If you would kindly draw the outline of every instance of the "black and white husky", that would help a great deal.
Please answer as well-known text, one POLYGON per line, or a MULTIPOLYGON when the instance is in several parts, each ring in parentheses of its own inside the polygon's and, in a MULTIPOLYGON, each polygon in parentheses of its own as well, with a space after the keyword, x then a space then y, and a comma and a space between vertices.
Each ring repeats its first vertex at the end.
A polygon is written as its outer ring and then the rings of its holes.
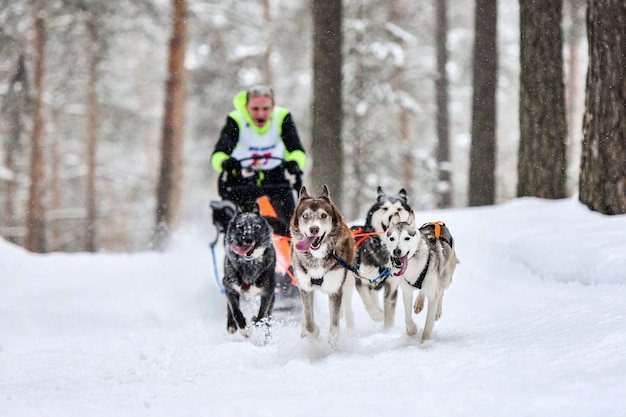
POLYGON ((401 221, 400 215, 394 215, 392 222, 386 234, 386 245, 391 257, 393 274, 400 278, 400 285, 402 289, 405 314, 406 333, 411 336, 417 334, 417 328, 412 318, 412 310, 417 314, 424 308, 424 299, 428 299, 427 314, 421 340, 423 342, 431 337, 434 324, 442 315, 442 300, 445 290, 450 286, 455 268, 459 262, 455 252, 453 239, 447 227, 441 222, 426 223, 418 229, 414 223, 415 217, 412 211, 406 221, 401 221), (412 308, 412 294, 417 289, 419 293, 412 308))
MULTIPOLYGON (((371 279, 378 277, 387 268, 391 268, 391 262, 389 253, 381 235, 387 230, 393 217, 397 212, 402 220, 406 220, 411 210, 406 192, 403 188, 396 195, 386 195, 380 186, 377 189, 377 199, 368 212, 363 226, 355 239, 357 243, 356 254, 356 266, 361 276, 371 279)), ((366 310, 373 320, 378 321, 384 320, 385 327, 392 327, 394 323, 395 307, 400 278, 393 276, 388 277, 381 277, 381 281, 372 286, 368 281, 356 278, 356 289, 362 300, 366 310), (384 287, 383 309, 379 308, 378 290, 384 287)))
POLYGON ((240 299, 242 295, 248 299, 260 295, 260 305, 258 314, 250 320, 254 323, 271 317, 274 301, 276 254, 272 241, 272 229, 266 220, 257 213, 249 212, 240 212, 229 223, 225 237, 225 256, 223 284, 225 289, 227 304, 227 329, 229 333, 234 333, 238 329, 244 337, 249 337, 251 333, 251 327, 247 322, 240 308, 240 299))
POLYGON ((352 326, 353 318, 349 298, 353 282, 352 273, 342 265, 338 259, 351 265, 354 257, 354 240, 338 209, 330 199, 328 188, 324 184, 321 196, 310 196, 305 187, 301 188, 298 202, 290 223, 292 250, 291 254, 292 264, 300 291, 303 313, 301 337, 317 338, 319 331, 314 318, 314 292, 319 291, 328 295, 329 299, 330 321, 328 341, 333 347, 337 346, 340 319, 342 303, 348 326, 352 326))

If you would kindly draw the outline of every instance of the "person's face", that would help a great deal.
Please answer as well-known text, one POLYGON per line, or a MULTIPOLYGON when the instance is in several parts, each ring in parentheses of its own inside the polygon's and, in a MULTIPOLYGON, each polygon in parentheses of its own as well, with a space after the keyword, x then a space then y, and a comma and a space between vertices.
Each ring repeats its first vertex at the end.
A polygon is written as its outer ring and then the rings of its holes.
POLYGON ((250 98, 246 104, 246 108, 252 120, 257 127, 262 127, 266 124, 273 109, 274 105, 273 101, 268 97, 262 96, 260 97, 254 97, 250 98))

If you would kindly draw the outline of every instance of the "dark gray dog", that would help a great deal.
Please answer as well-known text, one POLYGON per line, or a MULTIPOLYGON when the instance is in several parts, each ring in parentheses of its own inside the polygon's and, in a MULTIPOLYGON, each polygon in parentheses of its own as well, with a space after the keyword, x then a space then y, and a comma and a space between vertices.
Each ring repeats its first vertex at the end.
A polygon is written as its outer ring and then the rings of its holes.
POLYGON ((258 214, 250 212, 243 212, 238 214, 230 221, 225 237, 225 257, 223 282, 227 300, 227 329, 229 333, 235 333, 238 328, 243 337, 249 337, 251 333, 251 327, 247 322, 240 308, 240 299, 242 295, 248 298, 260 295, 260 306, 257 316, 252 318, 252 324, 271 317, 274 301, 276 255, 272 240, 272 229, 266 220, 258 214))

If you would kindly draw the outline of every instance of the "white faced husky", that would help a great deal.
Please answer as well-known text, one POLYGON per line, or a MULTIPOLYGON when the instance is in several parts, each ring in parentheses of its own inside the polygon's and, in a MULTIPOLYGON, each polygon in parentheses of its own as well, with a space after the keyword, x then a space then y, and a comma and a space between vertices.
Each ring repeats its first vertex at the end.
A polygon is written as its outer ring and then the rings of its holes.
POLYGON ((413 290, 417 289, 420 291, 416 299, 414 308, 416 315, 424 308, 424 298, 428 300, 427 314, 421 341, 425 341, 431 337, 435 321, 441 317, 442 311, 442 300, 444 292, 450 285, 455 268, 459 262, 456 256, 453 239, 447 227, 441 222, 426 223, 418 229, 414 225, 415 217, 412 211, 407 221, 402 223, 399 215, 395 215, 386 234, 386 245, 391 257, 392 267, 394 275, 401 278, 400 285, 402 289, 405 312, 405 319, 406 331, 408 335, 416 335, 417 327, 413 321, 411 307, 413 290))
MULTIPOLYGON (((381 276, 383 270, 391 267, 390 255, 383 241, 383 235, 387 230, 394 214, 399 213, 402 219, 406 219, 411 211, 406 192, 403 188, 396 195, 387 195, 379 185, 377 189, 377 199, 368 212, 365 220, 365 224, 361 227, 353 227, 353 229, 362 232, 363 238, 357 239, 356 260, 356 267, 359 271, 359 275, 370 279, 381 276)), ((356 289, 362 300, 366 310, 372 319, 376 321, 384 320, 385 328, 393 327, 395 315, 395 308, 400 277, 384 275, 375 286, 360 278, 356 279, 356 289), (380 288, 384 288, 383 310, 379 307, 378 296, 380 288)))
MULTIPOLYGON (((317 197, 309 196, 305 187, 301 188, 298 202, 290 223, 292 242, 292 264, 300 291, 303 311, 302 337, 308 336, 314 338, 318 337, 319 331, 314 319, 314 291, 319 290, 329 296, 330 320, 329 343, 336 348, 343 295, 347 297, 354 279, 351 273, 338 262, 337 257, 351 265, 354 257, 354 240, 338 209, 330 199, 328 189, 324 184, 322 196, 317 197)), ((352 324, 353 318, 350 304, 346 302, 344 306, 348 327, 352 324)))

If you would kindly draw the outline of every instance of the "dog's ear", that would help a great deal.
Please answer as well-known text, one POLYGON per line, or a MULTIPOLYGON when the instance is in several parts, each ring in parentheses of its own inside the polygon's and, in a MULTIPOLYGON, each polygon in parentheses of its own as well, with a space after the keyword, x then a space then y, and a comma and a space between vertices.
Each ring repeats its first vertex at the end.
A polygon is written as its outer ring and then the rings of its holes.
POLYGON ((415 214, 413 210, 410 210, 409 213, 409 215, 407 219, 406 223, 413 224, 414 224, 415 220, 415 214))
POLYGON ((381 186, 378 186, 377 189, 377 202, 380 202, 383 197, 385 197, 385 194, 381 186))
POLYGON ((329 199, 327 200, 331 201, 330 196, 329 190, 327 185, 325 183, 323 186, 323 189, 321 197, 324 198, 329 199))
POLYGON ((302 186, 299 192, 299 198, 300 200, 308 198, 309 196, 308 194, 305 186, 302 186))
POLYGON ((406 192, 404 188, 403 188, 399 191, 398 196, 406 203, 408 203, 408 197, 406 192))
POLYGON ((394 213, 390 220, 388 228, 388 230, 395 225, 400 222, 401 222, 401 218, 400 213, 396 212, 397 213, 394 213))

